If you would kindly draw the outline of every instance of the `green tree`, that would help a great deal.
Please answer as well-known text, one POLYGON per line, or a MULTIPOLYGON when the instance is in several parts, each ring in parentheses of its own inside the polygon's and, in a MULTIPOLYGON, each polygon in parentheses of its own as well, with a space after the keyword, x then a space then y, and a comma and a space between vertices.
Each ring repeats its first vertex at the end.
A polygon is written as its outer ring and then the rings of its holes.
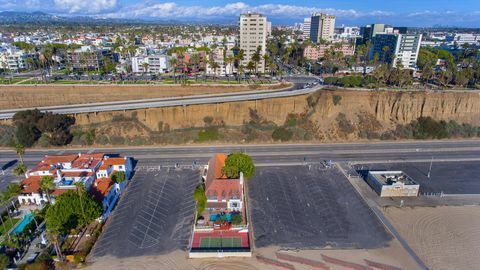
POLYGON ((55 185, 53 177, 49 176, 42 176, 41 178, 40 185, 40 189, 46 194, 48 202, 51 203, 51 201, 50 192, 54 190, 55 189, 55 185))
POLYGON ((56 198, 56 202, 46 210, 46 221, 47 229, 54 232, 65 233, 79 226, 85 226, 101 215, 102 209, 98 202, 90 195, 85 192, 76 193, 72 190, 69 190, 56 198), (78 207, 82 201, 83 211, 78 207))
POLYGON ((9 267, 10 261, 9 257, 3 254, 0 254, 0 269, 7 269, 8 265, 9 267))
POLYGON ((14 150, 15 148, 16 153, 19 157, 22 164, 24 163, 23 158, 24 153, 25 155, 25 149, 24 145, 23 145, 19 143, 15 143, 14 146, 14 150))
POLYGON ((244 177, 249 178, 255 175, 256 170, 255 166, 251 157, 246 154, 239 152, 229 154, 226 160, 224 168, 222 168, 222 173, 229 178, 238 178, 241 172, 243 173, 244 177))
POLYGON ((25 164, 21 163, 15 168, 14 169, 13 171, 16 176, 19 177, 23 175, 27 172, 27 166, 26 168, 25 164))
POLYGON ((118 184, 126 180, 125 172, 121 171, 117 171, 113 173, 112 172, 111 178, 114 183, 118 183, 118 184))
POLYGON ((15 183, 10 183, 7 187, 2 193, 2 199, 4 200, 8 200, 13 197, 18 195, 21 191, 22 190, 20 185, 15 183))

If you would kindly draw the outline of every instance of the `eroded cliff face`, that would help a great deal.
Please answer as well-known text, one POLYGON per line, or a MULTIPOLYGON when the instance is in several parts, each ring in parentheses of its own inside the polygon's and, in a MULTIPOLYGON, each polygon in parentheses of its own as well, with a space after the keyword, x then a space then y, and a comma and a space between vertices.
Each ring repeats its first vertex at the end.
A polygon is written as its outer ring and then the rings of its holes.
POLYGON ((111 112, 82 114, 76 115, 77 125, 83 126, 104 123, 111 123, 115 117, 136 117, 144 126, 152 131, 170 130, 205 126, 204 118, 208 116, 213 117, 215 123, 223 123, 228 126, 239 126, 250 120, 250 110, 256 110, 258 115, 279 125, 283 125, 289 113, 308 114, 309 119, 316 125, 319 132, 326 132, 332 129, 338 115, 342 113, 353 123, 361 124, 366 119, 376 122, 376 126, 380 131, 389 129, 397 124, 406 124, 421 116, 429 116, 437 120, 454 120, 460 123, 466 123, 480 125, 480 92, 451 92, 443 93, 405 92, 345 91, 341 91, 320 91, 310 96, 303 96, 253 101, 165 108, 155 108, 121 112, 111 112))

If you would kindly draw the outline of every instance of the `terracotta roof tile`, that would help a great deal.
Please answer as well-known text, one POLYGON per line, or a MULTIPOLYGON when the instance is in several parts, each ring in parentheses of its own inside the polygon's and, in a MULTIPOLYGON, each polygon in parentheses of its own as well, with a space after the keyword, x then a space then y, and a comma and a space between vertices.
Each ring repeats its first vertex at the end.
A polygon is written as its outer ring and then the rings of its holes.
POLYGON ((46 155, 42 161, 41 163, 52 165, 54 165, 60 163, 72 163, 76 158, 77 160, 78 156, 77 154, 73 155, 58 155, 50 156, 46 155))
POLYGON ((125 159, 122 157, 117 157, 115 158, 109 158, 105 160, 104 159, 103 165, 124 165, 125 163, 125 159))
POLYGON ((92 186, 90 191, 96 199, 100 202, 104 201, 103 200, 110 191, 113 185, 111 179, 109 178, 97 178, 92 186))
POLYGON ((21 193, 25 194, 28 193, 39 193, 40 191, 40 186, 41 176, 30 176, 22 181, 21 184, 22 189, 21 193))

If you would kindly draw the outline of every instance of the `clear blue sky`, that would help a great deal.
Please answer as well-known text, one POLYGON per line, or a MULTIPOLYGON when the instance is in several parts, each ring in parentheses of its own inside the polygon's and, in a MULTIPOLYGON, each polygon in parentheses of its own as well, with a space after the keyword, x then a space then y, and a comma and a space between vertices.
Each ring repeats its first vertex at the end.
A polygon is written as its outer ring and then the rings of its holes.
POLYGON ((314 11, 322 11, 337 15, 337 24, 359 25, 368 23, 381 22, 401 26, 426 26, 439 25, 480 27, 480 0, 318 0, 308 1, 280 0, 230 1, 212 0, 204 1, 182 0, 177 1, 171 0, 0 0, 0 11, 42 11, 62 15, 68 14, 81 15, 90 15, 102 17, 137 18, 152 18, 173 19, 183 21, 217 21, 234 22, 236 17, 242 12, 249 11, 256 11, 264 13, 276 24, 290 24, 300 21, 314 11))

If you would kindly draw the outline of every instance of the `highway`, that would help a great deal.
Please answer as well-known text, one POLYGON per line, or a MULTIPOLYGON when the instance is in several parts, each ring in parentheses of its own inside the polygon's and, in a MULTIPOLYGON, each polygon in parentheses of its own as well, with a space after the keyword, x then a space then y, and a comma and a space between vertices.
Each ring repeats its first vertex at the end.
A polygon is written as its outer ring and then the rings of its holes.
MULTIPOLYGON (((391 162, 398 161, 407 162, 430 161, 433 156, 434 161, 465 160, 480 160, 480 140, 451 140, 447 141, 420 141, 398 142, 359 143, 337 144, 282 144, 260 145, 200 146, 154 147, 86 149, 27 150, 24 159, 28 164, 39 162, 44 155, 76 153, 81 152, 100 152, 130 156, 139 160, 142 165, 185 165, 192 165, 194 161, 198 164, 206 164, 209 158, 215 153, 228 153, 236 151, 242 151, 252 156, 256 164, 260 166, 275 165, 292 165, 331 160, 335 162, 367 163, 376 162, 391 162)), ((0 167, 18 158, 12 150, 0 150, 0 167)))
MULTIPOLYGON (((42 111, 48 111, 60 114, 67 114, 88 113, 112 111, 135 110, 133 109, 155 108, 181 106, 208 104, 256 100, 275 98, 288 97, 309 94, 319 90, 323 87, 319 86, 308 88, 304 88, 304 83, 299 82, 307 80, 303 78, 294 78, 295 84, 293 88, 278 90, 261 90, 233 93, 214 94, 164 98, 123 101, 82 104, 42 107, 37 108, 42 111)), ((11 119, 16 112, 35 108, 23 108, 17 109, 0 110, 0 120, 11 119)))

